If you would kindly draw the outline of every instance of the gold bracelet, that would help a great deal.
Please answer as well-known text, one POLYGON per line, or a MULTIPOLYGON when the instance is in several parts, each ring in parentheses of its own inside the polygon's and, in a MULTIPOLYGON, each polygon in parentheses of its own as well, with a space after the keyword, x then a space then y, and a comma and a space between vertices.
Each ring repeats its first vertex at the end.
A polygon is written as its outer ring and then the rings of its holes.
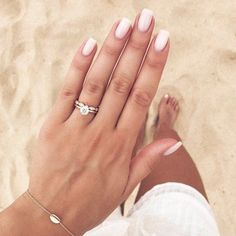
POLYGON ((39 207, 45 212, 49 215, 49 217, 50 221, 54 224, 59 224, 69 235, 74 236, 76 235, 72 233, 61 221, 61 220, 56 214, 52 213, 48 210, 40 203, 39 202, 39 201, 35 199, 31 193, 27 189, 26 193, 29 198, 39 207))

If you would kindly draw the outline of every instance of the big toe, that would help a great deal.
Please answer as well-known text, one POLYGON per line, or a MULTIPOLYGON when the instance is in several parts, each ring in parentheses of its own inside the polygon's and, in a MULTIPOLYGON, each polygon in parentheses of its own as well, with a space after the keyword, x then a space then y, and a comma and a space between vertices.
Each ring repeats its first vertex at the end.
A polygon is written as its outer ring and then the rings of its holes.
POLYGON ((165 104, 167 104, 170 97, 168 94, 165 94, 162 98, 160 102, 160 105, 165 104))

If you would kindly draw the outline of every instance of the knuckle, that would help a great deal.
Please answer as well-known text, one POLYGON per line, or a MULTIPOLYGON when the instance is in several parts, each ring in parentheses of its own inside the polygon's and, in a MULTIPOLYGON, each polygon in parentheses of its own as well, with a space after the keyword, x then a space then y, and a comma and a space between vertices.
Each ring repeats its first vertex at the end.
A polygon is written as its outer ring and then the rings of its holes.
POLYGON ((143 90, 139 89, 135 89, 133 93, 133 101, 138 105, 142 107, 146 108, 150 106, 152 100, 151 95, 147 92, 143 90))
POLYGON ((102 132, 96 131, 98 132, 94 132, 90 137, 91 137, 89 142, 89 146, 91 150, 96 150, 96 149, 100 144, 102 142, 103 138, 102 132))
MULTIPOLYGON (((152 158, 146 158, 144 162, 143 160, 143 165, 144 171, 148 174, 152 172, 155 168, 155 161, 154 163, 152 158)), ((150 156, 149 152, 147 150, 143 149, 139 152, 139 155, 146 157, 150 156)))
POLYGON ((140 38, 139 39, 139 40, 135 38, 134 38, 130 40, 129 45, 133 48, 139 50, 141 49, 145 49, 147 44, 146 41, 145 41, 140 38))
MULTIPOLYGON (((127 140, 129 137, 128 133, 129 133, 127 129, 120 129, 116 131, 116 140, 119 140, 120 145, 124 146, 122 145, 127 142, 127 140)), ((117 145, 119 146, 118 142, 117 145)))
POLYGON ((111 84, 113 88, 114 91, 119 94, 128 94, 131 88, 131 83, 129 77, 128 79, 128 75, 124 74, 119 74, 115 76, 111 84))
POLYGON ((115 56, 120 53, 120 50, 114 46, 108 43, 106 43, 105 45, 104 43, 103 50, 103 51, 106 55, 111 56, 115 56))
POLYGON ((85 84, 84 87, 85 85, 85 91, 89 93, 90 94, 98 94, 102 93, 102 92, 104 88, 104 86, 102 82, 98 81, 94 81, 91 79, 92 80, 88 80, 85 84))
POLYGON ((72 65, 76 70, 81 71, 86 71, 89 63, 86 59, 83 59, 83 60, 79 57, 77 56, 73 59, 72 64, 72 65))
POLYGON ((60 94, 60 95, 62 98, 75 97, 76 95, 76 93, 73 88, 70 88, 69 86, 65 86, 61 89, 60 94))
POLYGON ((152 162, 148 160, 145 160, 147 161, 143 163, 145 164, 143 164, 146 171, 146 173, 150 173, 154 170, 154 166, 152 162))
POLYGON ((52 129, 46 125, 44 124, 42 128, 41 128, 39 133, 38 136, 39 140, 40 140, 44 141, 43 140, 47 141, 48 140, 52 140, 54 137, 54 133, 53 129, 52 129))
POLYGON ((165 61, 164 59, 159 57, 160 58, 156 58, 149 56, 148 56, 146 60, 147 65, 150 67, 161 70, 163 69, 165 65, 165 61))

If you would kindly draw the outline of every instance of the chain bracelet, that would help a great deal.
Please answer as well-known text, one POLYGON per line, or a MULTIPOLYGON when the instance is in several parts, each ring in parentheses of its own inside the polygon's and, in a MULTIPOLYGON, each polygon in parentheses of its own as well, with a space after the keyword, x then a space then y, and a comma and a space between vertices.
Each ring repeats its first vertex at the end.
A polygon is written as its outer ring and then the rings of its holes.
POLYGON ((35 199, 33 195, 28 191, 30 190, 27 190, 26 193, 28 197, 32 200, 35 205, 36 205, 49 215, 49 220, 54 224, 58 224, 71 236, 75 236, 75 234, 74 234, 63 224, 61 220, 56 214, 52 213, 42 205, 39 201, 35 199))

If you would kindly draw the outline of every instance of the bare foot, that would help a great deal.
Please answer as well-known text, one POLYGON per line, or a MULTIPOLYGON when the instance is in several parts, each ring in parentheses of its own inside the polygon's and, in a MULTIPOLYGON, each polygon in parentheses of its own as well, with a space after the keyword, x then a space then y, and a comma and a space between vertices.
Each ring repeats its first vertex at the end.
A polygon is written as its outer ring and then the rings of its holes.
POLYGON ((166 94, 167 95, 163 96, 159 104, 158 111, 158 115, 156 125, 156 131, 154 135, 154 139, 156 135, 156 132, 161 129, 173 129, 174 124, 177 118, 178 113, 179 111, 179 107, 177 99, 166 94))

